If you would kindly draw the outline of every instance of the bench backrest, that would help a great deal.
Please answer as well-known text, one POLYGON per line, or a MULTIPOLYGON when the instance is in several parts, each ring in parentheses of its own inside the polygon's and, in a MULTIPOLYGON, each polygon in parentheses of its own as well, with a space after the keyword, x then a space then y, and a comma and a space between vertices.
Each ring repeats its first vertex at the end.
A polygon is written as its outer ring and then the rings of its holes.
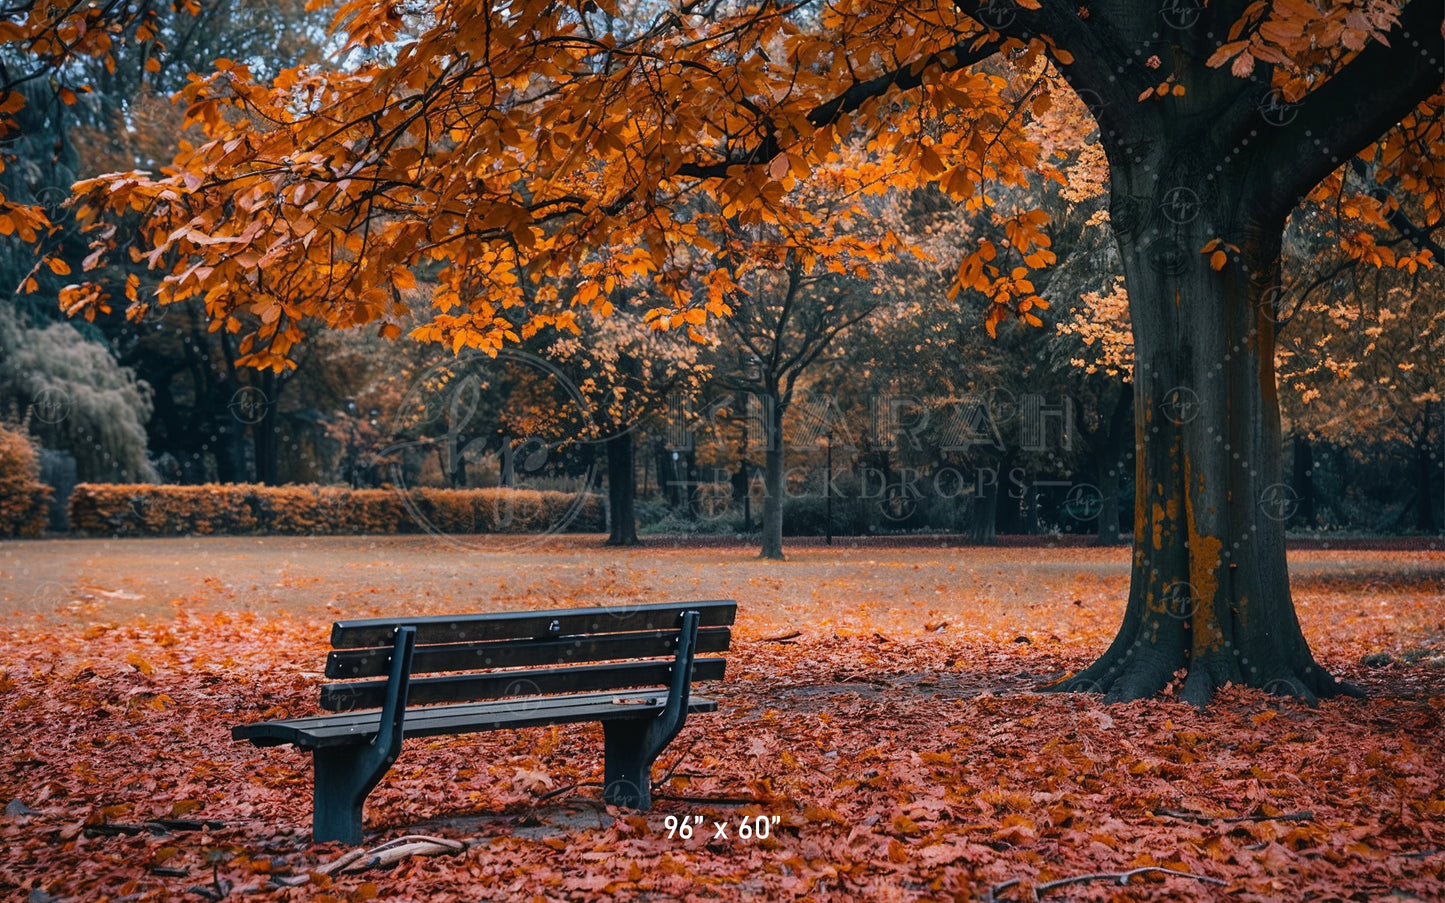
POLYGON ((727 651, 737 605, 732 599, 691 602, 559 610, 337 621, 333 626, 325 677, 349 681, 322 685, 321 706, 336 712, 382 706, 397 627, 416 628, 411 674, 441 676, 415 677, 409 682, 409 705, 439 704, 555 694, 668 686, 683 612, 696 610, 700 615, 692 682, 722 679, 726 660, 708 655, 727 651))

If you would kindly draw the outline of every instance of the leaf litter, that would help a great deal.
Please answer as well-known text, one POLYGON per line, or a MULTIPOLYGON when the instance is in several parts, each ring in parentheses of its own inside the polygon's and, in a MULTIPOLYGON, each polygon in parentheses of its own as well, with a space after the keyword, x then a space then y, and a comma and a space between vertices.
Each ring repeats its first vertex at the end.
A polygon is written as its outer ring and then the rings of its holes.
MULTIPOLYGON (((314 612, 218 610, 208 588, 176 601, 174 617, 158 622, 98 609, 73 622, 12 620, 0 677, 0 799, 9 800, 0 819, 0 889, 8 900, 639 900, 708 899, 1005 900, 1310 900, 1438 899, 1445 884, 1445 670, 1436 665, 1444 629, 1438 560, 1382 552, 1368 575, 1325 569, 1296 583, 1302 622, 1322 661, 1372 694, 1310 706, 1231 687, 1204 713, 1168 698, 1105 707, 1097 696, 1036 694, 1038 684, 1087 664, 1109 638, 1120 611, 1121 577, 1084 568, 1033 584, 1001 578, 982 592, 1019 598, 997 619, 943 605, 900 613, 896 595, 852 569, 836 572, 826 590, 784 569, 771 606, 744 603, 727 681, 713 691, 721 711, 693 719, 657 762, 654 811, 638 814, 601 803, 602 732, 595 724, 413 740, 367 803, 367 848, 425 835, 443 842, 365 869, 328 868, 349 851, 310 843, 310 757, 289 748, 261 750, 229 740, 232 723, 313 713, 330 617, 314 612), (668 835, 666 817, 703 819, 691 840, 668 835), (777 816, 767 837, 740 838, 738 824, 777 816), (1391 659, 1373 668, 1362 661, 1385 651, 1391 659)), ((947 553, 871 551, 877 571, 917 574, 923 587, 947 553)), ((721 588, 745 600, 753 584, 721 588)), ((947 595, 976 592, 960 582, 947 595)))

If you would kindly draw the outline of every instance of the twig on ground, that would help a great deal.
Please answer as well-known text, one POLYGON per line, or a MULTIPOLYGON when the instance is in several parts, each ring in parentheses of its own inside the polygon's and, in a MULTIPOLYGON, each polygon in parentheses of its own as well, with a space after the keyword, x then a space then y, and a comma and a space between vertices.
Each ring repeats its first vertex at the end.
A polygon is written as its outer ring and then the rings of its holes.
POLYGON ((582 787, 600 787, 605 786, 600 782, 580 782, 559 787, 537 796, 535 802, 541 802, 564 794, 582 787))
POLYGON ((764 638, 758 642, 769 643, 790 644, 790 642, 801 637, 802 633, 798 631, 774 637, 764 638))
POLYGON ((333 875, 345 872, 353 873, 392 865, 410 856, 417 855, 436 855, 461 852, 467 848, 466 842, 425 835, 407 835, 387 842, 368 850, 358 848, 347 852, 331 862, 314 869, 315 874, 333 875))
POLYGON ((764 805, 765 801, 757 798, 731 797, 700 797, 666 794, 653 794, 654 799, 705 804, 730 805, 764 805))
MULTIPOLYGON (((1056 880, 1037 885, 1032 888, 1032 900, 1039 901, 1045 893, 1061 887, 1094 881, 1111 881, 1122 886, 1127 884, 1132 877, 1144 874, 1159 874, 1187 878, 1218 886, 1226 886, 1227 882, 1217 878, 1156 866, 1146 866, 1122 872, 1105 872, 1084 874, 1056 880)), ((998 894, 1019 884, 1021 879, 1016 878, 994 886, 988 892, 987 900, 996 902, 998 894)))
POLYGON ((1239 823, 1273 821, 1312 821, 1314 816, 1312 811, 1306 811, 1268 815, 1258 813, 1244 816, 1218 817, 1188 810, 1179 810, 1160 807, 1153 810, 1153 814, 1201 823, 1239 823))

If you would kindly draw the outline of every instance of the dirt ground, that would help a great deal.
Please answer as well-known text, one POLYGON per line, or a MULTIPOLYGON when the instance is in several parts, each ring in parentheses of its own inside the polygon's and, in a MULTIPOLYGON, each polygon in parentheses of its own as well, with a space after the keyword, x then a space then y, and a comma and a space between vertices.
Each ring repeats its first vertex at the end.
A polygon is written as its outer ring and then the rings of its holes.
MULTIPOLYGON (((13 625, 59 626, 169 619, 178 609, 289 614, 316 620, 401 613, 439 613, 547 606, 607 605, 703 598, 734 598, 740 601, 739 630, 743 636, 766 637, 798 630, 816 634, 884 631, 893 636, 939 632, 993 640, 1036 634, 1077 641, 1097 633, 1102 643, 1117 626, 1128 584, 1128 550, 1032 543, 1029 547, 969 547, 924 539, 791 542, 787 563, 758 560, 755 547, 742 541, 689 544, 658 539, 634 549, 608 548, 597 535, 534 540, 469 538, 464 545, 427 536, 385 537, 206 537, 150 539, 59 539, 0 543, 0 616, 13 625)), ((1371 617, 1371 644, 1386 649, 1437 643, 1445 625, 1445 542, 1427 540, 1388 550, 1308 548, 1290 551, 1291 571, 1301 620, 1311 641, 1325 641, 1341 619, 1371 617)))

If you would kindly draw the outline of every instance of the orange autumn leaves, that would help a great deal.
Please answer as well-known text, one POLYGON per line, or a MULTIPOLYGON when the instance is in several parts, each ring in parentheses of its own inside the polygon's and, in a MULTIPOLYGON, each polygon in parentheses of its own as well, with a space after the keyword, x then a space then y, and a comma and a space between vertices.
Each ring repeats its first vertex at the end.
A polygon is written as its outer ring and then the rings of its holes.
MULTIPOLYGON (((227 598, 223 585, 185 599, 174 620, 66 626, 23 621, 6 634, 15 653, 0 672, 0 713, 12 728, 0 737, 0 798, 17 801, 0 820, 0 886, 64 898, 177 899, 193 886, 228 888, 231 896, 304 901, 363 899, 621 901, 663 898, 899 900, 980 899, 999 887, 995 900, 1031 900, 1031 888, 1082 874, 1156 866, 1209 878, 1223 886, 1153 874, 1118 884, 1081 884, 1044 899, 1277 899, 1282 890, 1323 899, 1396 893, 1427 898, 1445 877, 1445 779, 1435 744, 1445 713, 1441 671, 1422 662, 1362 673, 1374 699, 1330 701, 1315 709, 1251 691, 1226 690, 1206 715, 1169 700, 1103 707, 1094 696, 1034 696, 1039 679, 1086 662, 1115 616, 1116 586, 1073 580, 1080 633, 1035 612, 1029 643, 1015 643, 1003 617, 918 634, 879 609, 852 632, 810 627, 796 641, 768 642, 772 620, 741 625, 717 715, 693 719, 654 772, 665 783, 653 813, 608 812, 596 803, 602 739, 594 725, 411 741, 367 809, 368 846, 416 832, 468 842, 463 852, 358 873, 311 877, 342 851, 308 843, 310 759, 292 750, 264 756, 228 740, 230 723, 313 712, 327 619, 199 611, 227 598), (698 835, 686 842, 667 836, 665 817, 702 816, 698 835), (768 838, 742 840, 738 822, 778 816, 768 838), (726 841, 713 839, 719 820, 733 825, 726 841)), ((1379 567, 1399 570, 1398 593, 1361 592, 1361 575, 1331 572, 1301 593, 1308 629, 1338 625, 1323 646, 1331 666, 1352 670, 1363 652, 1419 638, 1400 624, 1430 626, 1438 577, 1420 579, 1421 553, 1378 556, 1379 567)), ((840 609, 816 600, 787 619, 819 625, 840 609)), ((879 564, 900 564, 879 548, 879 564)))
MULTIPOLYGON (((162 177, 128 172, 81 184, 81 216, 95 221, 138 212, 145 217, 144 260, 164 273, 158 303, 200 297, 220 328, 241 332, 245 313, 260 321, 242 341, 248 364, 282 368, 306 317, 337 327, 370 324, 395 334, 417 306, 428 308, 417 338, 489 351, 545 328, 575 329, 575 305, 606 315, 619 288, 645 280, 666 299, 650 318, 660 327, 685 326, 699 336, 709 317, 726 316, 740 274, 785 246, 815 266, 854 269, 900 252, 894 235, 851 241, 850 223, 866 213, 868 198, 936 181, 957 198, 984 202, 984 184, 1018 184, 1047 163, 1012 109, 1021 88, 1003 76, 963 68, 991 36, 947 7, 900 16, 896 3, 864 3, 822 10, 819 29, 770 8, 651 18, 634 9, 534 2, 497 7, 481 3, 448 4, 433 24, 369 4, 348 4, 337 19, 355 47, 386 44, 396 58, 329 71, 297 68, 262 86, 242 64, 227 61, 183 91, 190 123, 202 132, 162 177), (906 99, 886 87, 898 78, 922 82, 906 99), (428 299, 416 296, 417 270, 428 273, 428 299), (871 86, 851 98, 837 95, 849 84, 871 86), (835 189, 821 207, 817 185, 835 189)), ((1019 248, 1030 261, 992 272, 987 247, 970 250, 979 271, 969 285, 994 299, 996 318, 1042 307, 1026 269, 1050 263, 1042 213, 1019 218, 1019 248)), ((1039 68, 1043 44, 1014 47, 1023 72, 1039 68)), ((105 299, 77 294, 69 300, 81 312, 105 299)), ((116 238, 101 231, 96 249, 104 251, 116 238)))

